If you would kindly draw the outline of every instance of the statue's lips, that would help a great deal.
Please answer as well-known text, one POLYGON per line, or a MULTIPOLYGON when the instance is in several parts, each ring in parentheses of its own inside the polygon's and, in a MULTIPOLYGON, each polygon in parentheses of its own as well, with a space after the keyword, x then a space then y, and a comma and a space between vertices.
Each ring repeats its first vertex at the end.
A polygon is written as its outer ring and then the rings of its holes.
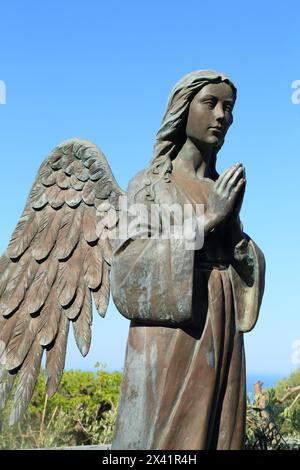
POLYGON ((223 129, 219 127, 209 127, 209 129, 210 129, 217 132, 222 133, 223 133, 223 129))

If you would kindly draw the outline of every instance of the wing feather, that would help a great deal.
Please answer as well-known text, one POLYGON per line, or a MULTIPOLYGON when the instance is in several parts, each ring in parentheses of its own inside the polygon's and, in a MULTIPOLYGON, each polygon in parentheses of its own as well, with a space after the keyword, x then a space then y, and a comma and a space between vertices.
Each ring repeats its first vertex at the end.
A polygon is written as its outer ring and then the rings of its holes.
POLYGON ((75 210, 71 208, 66 208, 64 214, 62 221, 61 227, 58 236, 57 244, 58 250, 58 260, 64 260, 70 256, 78 242, 81 235, 82 229, 82 206, 80 206, 75 210))
POLYGON ((29 315, 24 313, 16 324, 14 334, 9 343, 6 350, 6 354, 5 365, 8 370, 11 371, 21 366, 31 347, 36 337, 39 328, 40 322, 40 317, 33 318, 29 315))
POLYGON ((8 282, 5 290, 1 298, 0 308, 0 312, 4 317, 10 315, 21 303, 24 299, 26 292, 33 280, 38 269, 38 264, 34 258, 27 252, 18 262, 14 273, 11 278, 8 282))
POLYGON ((7 253, 10 258, 15 259, 22 255, 29 246, 32 241, 36 235, 39 229, 38 218, 37 213, 32 210, 25 210, 13 234, 10 242, 7 249, 7 253))
POLYGON ((64 314, 71 320, 73 320, 77 318, 81 310, 84 301, 84 297, 85 285, 83 277, 81 272, 81 276, 78 282, 76 293, 75 297, 72 303, 65 308, 63 310, 64 314))
POLYGON ((12 372, 10 372, 2 366, 0 369, 0 411, 3 410, 8 400, 14 381, 16 377, 16 373, 12 372))
POLYGON ((110 292, 109 277, 109 273, 110 269, 109 264, 108 266, 106 262, 103 262, 103 276, 102 274, 103 280, 101 286, 97 289, 93 291, 92 292, 93 297, 96 307, 97 310, 100 315, 100 316, 104 317, 106 313, 108 305, 110 292))
POLYGON ((19 379, 14 397, 13 406, 10 416, 10 425, 14 425, 20 418, 27 407, 29 403, 33 393, 35 384, 37 380, 39 373, 43 351, 43 350, 36 338, 33 344, 28 355, 25 360, 22 368, 20 371, 19 379))
POLYGON ((63 171, 65 170, 59 170, 57 173, 57 177, 56 181, 59 188, 64 189, 68 189, 70 186, 71 182, 70 181, 70 177, 63 171))
POLYGON ((28 292, 26 299, 26 310, 29 314, 33 314, 39 311, 39 310, 44 304, 54 283, 57 276, 58 271, 59 263, 57 259, 51 260, 49 259, 40 265, 39 270, 31 286, 30 292, 28 292), (38 295, 35 294, 38 292, 38 295))
POLYGON ((87 250, 83 265, 83 269, 85 278, 87 284, 90 289, 96 289, 100 286, 102 279, 102 264, 103 264, 101 256, 101 252, 97 249, 97 245, 95 246, 89 246, 87 250))
POLYGON ((76 176, 72 175, 70 178, 70 183, 72 188, 76 190, 82 190, 84 188, 85 184, 85 183, 77 179, 76 176))
POLYGON ((91 294, 88 288, 85 288, 84 298, 80 314, 77 319, 73 323, 73 329, 76 343, 83 357, 85 357, 90 349, 91 337, 92 313, 92 303, 91 294))
POLYGON ((65 202, 71 207, 75 207, 79 204, 80 204, 82 200, 82 193, 72 188, 69 188, 66 192, 65 198, 65 202))
POLYGON ((50 205, 53 209, 58 209, 64 205, 65 203, 65 191, 62 191, 60 187, 56 185, 54 185, 49 188, 46 189, 46 192, 47 200, 50 205))
POLYGON ((61 379, 62 374, 64 368, 68 334, 69 330, 69 321, 65 315, 61 315, 60 320, 58 333, 56 337, 55 341, 52 347, 47 350, 46 357, 46 391, 48 396, 50 397, 56 392, 61 379))
POLYGON ((1 257, 0 260, 0 299, 7 286, 9 280, 12 274, 14 269, 14 265, 11 261, 9 257, 5 252, 1 257))
POLYGON ((38 334, 38 339, 42 347, 43 346, 48 346, 54 341, 58 331, 60 319, 62 312, 62 308, 58 302, 56 290, 51 290, 51 291, 47 300, 44 308, 45 312, 45 317, 47 317, 48 321, 42 325, 38 334))
POLYGON ((86 206, 84 210, 83 231, 84 239, 88 242, 94 242, 98 240, 97 229, 97 219, 95 215, 95 208, 90 206, 86 206))
POLYGON ((56 182, 58 172, 54 172, 50 166, 49 164, 48 167, 45 171, 41 176, 41 182, 43 185, 44 186, 48 187, 53 186, 56 182))
POLYGON ((83 201, 88 205, 94 205, 95 197, 95 192, 96 190, 95 183, 91 181, 88 181, 83 189, 82 194, 83 201))
POLYGON ((76 249, 68 259, 64 260, 59 263, 58 273, 57 290, 58 299, 61 306, 66 307, 74 300, 77 288, 80 275, 81 265, 81 254, 80 249, 76 249))
POLYGON ((37 261, 41 261, 45 259, 53 248, 55 244, 57 237, 61 224, 61 215, 60 211, 55 210, 48 206, 43 215, 44 221, 40 228, 39 232, 36 238, 32 253, 34 257, 37 261))
POLYGON ((104 236, 101 240, 99 245, 101 248, 102 255, 104 259, 107 263, 109 265, 111 265, 112 252, 112 248, 108 237, 106 236, 104 236))
POLYGON ((6 356, 6 348, 10 340, 14 333, 14 329, 16 324, 18 320, 18 315, 14 315, 7 319, 3 318, 1 322, 0 339, 1 344, 5 346, 3 350, 1 350, 1 358, 4 353, 6 356))
POLYGON ((35 210, 40 210, 44 208, 47 205, 48 201, 46 189, 43 185, 39 184, 38 183, 36 189, 33 190, 31 198, 32 198, 32 208, 35 210))

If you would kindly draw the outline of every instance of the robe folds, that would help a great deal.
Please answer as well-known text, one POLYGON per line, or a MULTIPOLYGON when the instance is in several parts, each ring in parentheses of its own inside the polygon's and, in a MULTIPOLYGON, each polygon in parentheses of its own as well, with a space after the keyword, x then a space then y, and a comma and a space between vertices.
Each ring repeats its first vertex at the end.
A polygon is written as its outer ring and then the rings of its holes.
MULTIPOLYGON (((126 352, 124 371, 115 433, 111 449, 179 450, 220 449, 243 449, 245 433, 246 397, 243 333, 251 330, 256 323, 264 288, 264 278, 265 266, 263 254, 253 241, 247 236, 231 249, 226 236, 226 228, 214 231, 206 237, 203 248, 196 251, 186 248, 185 240, 176 238, 163 239, 142 236, 132 225, 127 237, 117 240, 114 247, 111 278, 113 299, 120 313, 131 320, 126 352)), ((175 204, 200 203, 206 205, 212 181, 205 179, 190 179, 173 172, 169 183, 160 180, 155 187, 157 202, 170 205, 175 204)), ((143 189, 144 172, 140 172, 130 183, 127 193, 129 204, 139 203, 148 204, 143 189)), ((151 233, 156 229, 150 224, 144 229, 151 233)))

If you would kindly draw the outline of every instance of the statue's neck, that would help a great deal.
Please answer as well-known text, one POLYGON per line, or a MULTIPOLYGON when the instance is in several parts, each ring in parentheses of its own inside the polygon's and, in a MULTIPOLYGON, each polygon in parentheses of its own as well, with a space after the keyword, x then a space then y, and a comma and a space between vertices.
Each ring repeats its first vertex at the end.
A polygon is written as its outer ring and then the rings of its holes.
POLYGON ((183 146, 177 155, 173 162, 173 169, 180 172, 185 174, 186 176, 202 178, 209 178, 213 179, 216 173, 215 166, 215 159, 212 146, 197 146, 188 138, 183 146))

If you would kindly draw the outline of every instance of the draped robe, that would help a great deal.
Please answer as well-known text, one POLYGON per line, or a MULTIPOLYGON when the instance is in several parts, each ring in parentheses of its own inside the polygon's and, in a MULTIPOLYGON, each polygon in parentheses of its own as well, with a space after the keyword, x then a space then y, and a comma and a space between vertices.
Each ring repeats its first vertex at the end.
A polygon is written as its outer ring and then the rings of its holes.
MULTIPOLYGON (((200 449, 242 449, 244 444, 246 404, 243 333, 251 330, 256 323, 264 287, 264 256, 254 242, 247 236, 231 250, 226 242, 226 226, 215 230, 206 237, 203 248, 197 251, 187 250, 183 240, 174 239, 146 238, 132 230, 127 237, 116 242, 113 255, 112 272, 112 294, 116 306, 125 317, 131 319, 116 427, 112 448, 117 449, 195 450, 200 449)), ((159 181, 155 187, 157 201, 169 204, 203 203, 205 207, 213 181, 205 179, 190 179, 174 172, 171 176, 171 182, 159 181)), ((144 175, 142 171, 131 182, 128 189, 129 204, 146 202, 143 186, 144 175)))

